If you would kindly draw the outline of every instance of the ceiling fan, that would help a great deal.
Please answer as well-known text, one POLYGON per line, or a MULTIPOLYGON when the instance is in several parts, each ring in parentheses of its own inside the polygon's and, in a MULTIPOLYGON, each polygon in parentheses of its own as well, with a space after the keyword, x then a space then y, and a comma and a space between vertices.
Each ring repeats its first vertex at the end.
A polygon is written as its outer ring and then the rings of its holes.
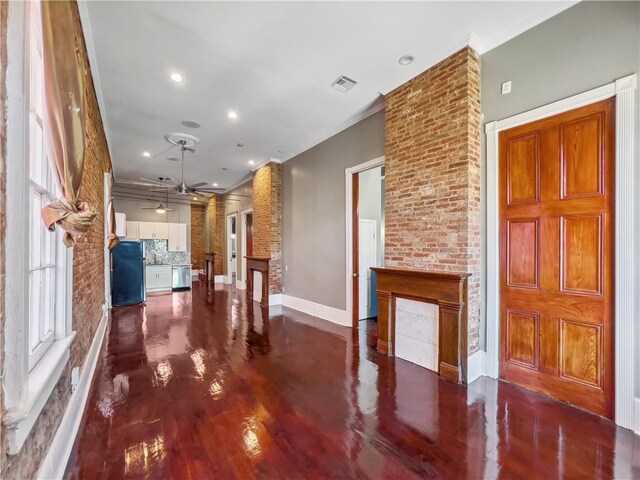
MULTIPOLYGON (((153 207, 142 207, 142 209, 156 210, 156 212, 160 214, 164 214, 168 212, 173 210, 169 208, 164 206, 161 199, 160 202, 157 206, 153 207)), ((159 177, 160 182, 160 185, 163 185, 164 177, 159 177)), ((168 203, 168 194, 167 196, 167 205, 168 203)))
POLYGON ((180 183, 173 185, 164 184, 161 178, 161 182, 144 178, 142 180, 159 185, 156 189, 149 189, 153 192, 162 192, 170 190, 174 190, 179 195, 197 195, 202 197, 206 197, 205 193, 210 194, 216 193, 224 191, 224 188, 201 188, 209 184, 206 182, 201 182, 189 185, 184 182, 184 156, 185 152, 195 153, 195 149, 188 143, 196 144, 198 140, 194 137, 186 138, 179 137, 186 134, 167 134, 165 137, 168 141, 180 147, 181 153, 181 179, 180 183), (195 143, 192 139, 197 141, 195 143))

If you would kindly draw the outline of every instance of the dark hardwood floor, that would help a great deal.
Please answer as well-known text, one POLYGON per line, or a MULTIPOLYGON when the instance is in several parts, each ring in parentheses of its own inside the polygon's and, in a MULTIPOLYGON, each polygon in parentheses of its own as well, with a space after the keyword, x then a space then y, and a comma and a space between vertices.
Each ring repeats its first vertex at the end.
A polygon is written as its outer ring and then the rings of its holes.
POLYGON ((146 305, 115 308, 101 354, 89 399, 67 471, 67 478, 95 479, 148 478, 203 479, 257 478, 284 479, 335 478, 609 478, 640 478, 640 438, 602 418, 507 384, 483 378, 466 388, 440 379, 434 374, 408 362, 383 356, 367 346, 370 329, 362 327, 354 339, 352 331, 287 308, 273 307, 268 319, 256 304, 248 309, 243 291, 219 287, 212 293, 196 283, 193 291, 151 296, 146 305))

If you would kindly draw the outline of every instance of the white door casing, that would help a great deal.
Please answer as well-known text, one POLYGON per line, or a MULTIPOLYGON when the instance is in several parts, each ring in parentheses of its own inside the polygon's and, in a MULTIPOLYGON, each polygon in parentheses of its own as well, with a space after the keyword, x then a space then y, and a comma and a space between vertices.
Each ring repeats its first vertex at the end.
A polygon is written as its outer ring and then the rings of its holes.
POLYGON ((385 157, 381 156, 358 165, 345 169, 345 188, 346 208, 345 212, 346 234, 345 240, 346 260, 345 269, 346 287, 346 306, 347 318, 351 319, 353 315, 353 295, 352 280, 353 248, 352 241, 354 228, 352 219, 353 199, 352 182, 353 174, 384 165, 385 161, 385 157))

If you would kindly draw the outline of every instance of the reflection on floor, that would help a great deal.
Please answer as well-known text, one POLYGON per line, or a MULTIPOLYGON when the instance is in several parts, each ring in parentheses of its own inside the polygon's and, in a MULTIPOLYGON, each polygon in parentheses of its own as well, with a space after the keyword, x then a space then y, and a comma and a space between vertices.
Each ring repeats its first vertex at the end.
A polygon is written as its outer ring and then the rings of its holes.
POLYGON ((640 478, 640 438, 606 420, 515 387, 484 378, 467 388, 440 380, 434 373, 402 360, 382 356, 367 346, 368 328, 361 328, 359 337, 350 330, 284 307, 273 307, 269 316, 255 304, 247 308, 244 293, 228 286, 216 286, 215 292, 196 284, 193 291, 150 297, 146 305, 114 308, 111 324, 100 359, 89 400, 67 471, 67 478, 225 478, 479 478, 512 477, 535 478, 590 478, 597 477, 640 478))

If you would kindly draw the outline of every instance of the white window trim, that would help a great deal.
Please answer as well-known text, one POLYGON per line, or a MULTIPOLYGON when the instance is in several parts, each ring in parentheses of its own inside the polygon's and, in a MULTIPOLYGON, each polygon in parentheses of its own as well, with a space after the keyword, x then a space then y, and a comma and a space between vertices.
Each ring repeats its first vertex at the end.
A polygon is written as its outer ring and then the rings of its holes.
POLYGON ((638 214, 634 189, 639 187, 635 181, 636 158, 634 152, 636 130, 634 97, 637 84, 637 75, 633 74, 606 85, 499 121, 490 122, 485 125, 487 140, 487 357, 487 377, 499 378, 500 330, 499 221, 499 157, 498 140, 499 132, 612 97, 616 97, 616 139, 615 192, 616 196, 615 225, 615 298, 614 302, 615 400, 615 424, 634 430, 634 384, 636 372, 634 346, 635 338, 640 327, 634 303, 640 287, 640 279, 635 277, 634 270, 640 258, 640 252, 634 230, 634 215, 638 214))
POLYGON ((7 82, 7 94, 8 112, 7 119, 6 226, 5 249, 6 254, 5 295, 4 367, 2 386, 6 408, 2 422, 7 432, 8 454, 14 454, 19 451, 58 382, 70 357, 70 346, 75 335, 71 330, 71 301, 73 281, 73 249, 67 249, 64 253, 66 265, 66 293, 64 325, 57 324, 55 330, 56 339, 34 368, 29 372, 29 342, 28 287, 29 259, 28 224, 29 192, 28 185, 29 123, 28 100, 29 87, 26 62, 28 45, 27 10, 28 4, 24 2, 10 2, 8 14, 7 51, 8 55, 7 82))

